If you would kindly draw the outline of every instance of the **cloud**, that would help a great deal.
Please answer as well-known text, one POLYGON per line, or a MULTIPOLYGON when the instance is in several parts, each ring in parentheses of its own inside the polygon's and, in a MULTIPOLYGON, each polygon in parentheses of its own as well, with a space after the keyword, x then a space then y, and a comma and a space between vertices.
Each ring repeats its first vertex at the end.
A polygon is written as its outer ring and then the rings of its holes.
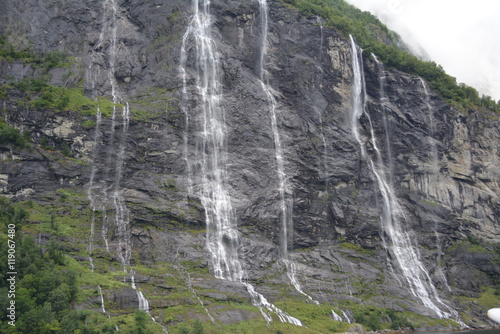
POLYGON ((500 30, 500 21, 497 17, 500 13, 500 2, 495 0, 476 0, 472 2, 467 0, 346 0, 350 3, 363 10, 370 11, 375 15, 391 29, 399 33, 415 54, 428 58, 443 66, 447 73, 456 77, 458 82, 463 82, 475 88, 482 94, 488 95, 496 100, 500 100, 500 38, 497 34, 500 30))

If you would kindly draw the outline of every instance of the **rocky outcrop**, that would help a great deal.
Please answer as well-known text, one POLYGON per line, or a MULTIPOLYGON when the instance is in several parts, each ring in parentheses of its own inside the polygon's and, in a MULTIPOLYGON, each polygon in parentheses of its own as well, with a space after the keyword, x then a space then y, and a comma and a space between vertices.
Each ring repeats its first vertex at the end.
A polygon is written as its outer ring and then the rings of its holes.
MULTIPOLYGON (((113 204, 107 196, 116 185, 118 146, 124 144, 123 168, 119 185, 130 219, 128 227, 132 248, 132 264, 155 268, 163 263, 165 273, 138 284, 143 286, 153 311, 179 305, 203 305, 209 314, 221 314, 218 320, 225 324, 255 318, 258 313, 241 309, 220 310, 219 300, 251 303, 245 289, 237 283, 218 280, 211 275, 210 257, 204 248, 205 213, 201 200, 188 190, 190 183, 185 156, 194 153, 199 119, 187 123, 182 108, 193 108, 195 99, 182 101, 183 79, 179 68, 182 39, 192 10, 188 1, 88 1, 72 0, 61 3, 32 1, 9 2, 0 16, 2 30, 16 48, 30 47, 35 53, 66 52, 71 58, 71 66, 46 69, 22 62, 1 60, 1 84, 45 75, 54 86, 80 87, 90 99, 117 99, 120 109, 115 119, 104 113, 98 127, 95 112, 42 110, 17 103, 23 93, 13 88, 3 102, 5 122, 19 129, 28 130, 35 145, 45 138, 54 150, 38 147, 21 149, 4 144, 0 169, 0 192, 16 200, 32 199, 44 205, 52 202, 50 195, 62 187, 85 193, 93 184, 99 217, 115 215, 113 204), (179 288, 172 276, 190 283, 189 296, 167 298, 179 288), (120 112, 128 102, 131 119, 127 129, 120 112), (72 159, 57 152, 65 142, 70 148, 72 159)), ((353 79, 351 47, 344 35, 323 26, 317 17, 306 17, 275 0, 269 2, 269 45, 266 65, 270 85, 277 102, 276 115, 283 151, 284 169, 293 197, 293 245, 289 256, 297 265, 297 277, 303 290, 321 303, 347 309, 358 304, 436 316, 403 286, 394 271, 396 265, 385 249, 380 224, 381 202, 375 179, 351 130, 352 87, 353 79)), ((475 298, 497 283, 500 203, 498 196, 500 183, 498 115, 486 110, 460 110, 427 90, 419 78, 391 69, 385 69, 385 102, 380 101, 379 64, 368 54, 363 55, 367 95, 366 106, 370 116, 359 119, 369 152, 375 150, 369 138, 371 125, 387 165, 398 200, 407 215, 405 230, 411 235, 420 256, 443 300, 463 314, 471 326, 487 325, 486 307, 464 301, 463 296, 475 298)), ((227 133, 228 188, 241 238, 238 255, 250 281, 271 301, 289 298, 307 303, 307 299, 291 286, 280 258, 279 245, 281 207, 276 157, 267 95, 258 79, 259 51, 262 44, 258 1, 211 1, 210 10, 213 16, 212 32, 220 59, 223 90, 221 101, 227 133)), ((112 218, 97 220, 96 229, 108 231, 109 253, 117 262, 118 232, 112 218)), ((129 289, 105 290, 109 302, 127 309, 137 298, 129 289)), ((196 59, 186 59, 188 76, 196 67, 196 59)), ((105 238, 95 238, 95 245, 106 253, 105 238)), ((197 83, 189 76, 186 89, 190 92, 197 83)), ((206 315, 185 315, 185 319, 208 319, 206 315)), ((90 226, 90 215, 80 224, 90 226)))

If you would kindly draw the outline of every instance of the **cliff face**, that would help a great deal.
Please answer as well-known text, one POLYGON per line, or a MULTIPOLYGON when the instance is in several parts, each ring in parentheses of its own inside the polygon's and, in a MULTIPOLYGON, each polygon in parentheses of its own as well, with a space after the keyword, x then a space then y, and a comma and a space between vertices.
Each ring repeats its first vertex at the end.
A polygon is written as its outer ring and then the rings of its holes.
MULTIPOLYGON (((443 304, 433 303, 450 318, 474 326, 491 325, 484 314, 492 305, 475 302, 497 284, 500 202, 498 196, 500 183, 498 115, 484 110, 460 111, 433 94, 418 77, 386 68, 370 54, 362 54, 364 114, 352 117, 356 94, 353 90, 356 79, 352 44, 340 34, 323 26, 317 17, 304 17, 277 1, 269 1, 267 52, 263 55, 262 12, 258 1, 219 1, 210 3, 212 19, 210 30, 219 64, 217 73, 222 93, 219 97, 224 133, 220 160, 224 176, 224 188, 231 203, 232 223, 238 233, 237 256, 247 278, 257 291, 288 313, 300 319, 301 309, 321 308, 323 321, 333 321, 330 310, 344 311, 344 321, 355 321, 361 306, 385 308, 437 317, 437 312, 422 301, 407 282, 397 256, 396 241, 384 225, 387 199, 376 171, 383 171, 397 201, 402 233, 412 241, 409 247, 418 260, 410 265, 421 265, 429 276, 424 285, 435 290, 443 304), (282 179, 276 151, 278 134, 282 153, 282 179), (295 273, 282 261, 284 244, 288 259, 294 263, 295 273), (355 127, 360 132, 359 142, 354 135, 355 127)), ((203 183, 216 177, 203 178, 204 159, 213 159, 213 148, 203 145, 207 122, 202 107, 200 72, 205 72, 193 38, 186 34, 194 10, 188 1, 69 1, 60 2, 34 1, 9 2, 0 16, 2 32, 16 48, 29 47, 39 55, 60 50, 71 57, 71 65, 49 69, 20 61, 1 61, 1 84, 29 78, 46 78, 51 85, 82 89, 87 97, 98 102, 102 97, 117 104, 114 112, 89 106, 74 110, 55 111, 23 103, 30 94, 11 87, 3 101, 3 117, 9 125, 29 132, 34 145, 31 149, 2 144, 1 193, 19 202, 30 199, 61 217, 80 212, 68 225, 79 233, 52 232, 40 227, 42 241, 57 236, 85 267, 91 257, 99 273, 119 272, 122 265, 136 269, 138 286, 150 303, 151 314, 167 327, 193 318, 223 324, 262 318, 257 309, 242 307, 253 303, 244 286, 236 280, 215 278, 206 240, 207 203, 214 197, 201 198, 203 183), (77 195, 70 202, 61 203, 62 194, 69 190, 77 195), (68 147, 73 159, 58 153, 68 147)), ((138 297, 128 285, 119 289, 104 285, 104 301, 111 315, 138 308, 138 297)), ((223 250, 234 239, 221 237, 223 250)), ((414 326, 427 326, 414 320, 414 326)), ((315 328, 312 320, 305 324, 315 328)))

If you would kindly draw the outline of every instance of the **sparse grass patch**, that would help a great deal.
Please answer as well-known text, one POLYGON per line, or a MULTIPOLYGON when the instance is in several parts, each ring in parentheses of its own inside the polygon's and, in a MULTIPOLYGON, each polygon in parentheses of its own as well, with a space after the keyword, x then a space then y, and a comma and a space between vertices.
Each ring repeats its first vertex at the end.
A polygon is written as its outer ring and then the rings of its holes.
POLYGON ((423 203, 425 203, 435 207, 439 206, 439 204, 435 202, 429 200, 421 199, 423 200, 419 200, 423 203))
POLYGON ((500 302, 500 300, 499 296, 495 293, 495 288, 493 287, 489 287, 485 289, 485 290, 480 296, 477 300, 477 303, 486 309, 497 307, 500 302))
POLYGON ((299 319, 310 329, 324 333, 345 332, 351 325, 347 323, 336 321, 331 318, 332 307, 324 304, 318 305, 304 302, 292 301, 289 300, 285 301, 279 301, 274 304, 290 315, 299 319))
POLYGON ((18 107, 32 107, 42 109, 52 109, 58 111, 75 111, 87 116, 96 115, 98 107, 103 116, 110 117, 113 113, 113 108, 123 106, 114 103, 104 98, 95 101, 85 96, 82 88, 69 88, 53 86, 48 83, 46 79, 42 78, 35 78, 27 79, 27 78, 19 82, 11 82, 2 86, 2 91, 8 92, 13 89, 17 89, 22 92, 26 93, 23 99, 19 99, 18 102, 23 104, 18 107))
POLYGON ((83 122, 82 123, 82 127, 87 129, 91 129, 95 128, 96 124, 97 123, 93 120, 89 119, 90 120, 87 120, 83 122))
POLYGON ((90 266, 85 265, 71 257, 68 256, 66 260, 67 260, 67 266, 78 274, 77 279, 80 286, 85 286, 95 288, 99 285, 103 289, 113 289, 125 287, 128 287, 128 285, 120 280, 117 280, 116 277, 120 277, 125 274, 121 271, 112 271, 105 273, 92 272, 90 266))
POLYGON ((339 246, 344 249, 349 249, 361 254, 366 255, 371 255, 375 252, 373 250, 364 248, 359 245, 354 244, 346 241, 343 242, 339 244, 339 246))
POLYGON ((131 106, 131 114, 133 119, 148 122, 156 121, 161 118, 165 117, 166 113, 178 109, 176 101, 173 97, 173 93, 174 91, 162 88, 153 88, 143 92, 130 102, 131 106))

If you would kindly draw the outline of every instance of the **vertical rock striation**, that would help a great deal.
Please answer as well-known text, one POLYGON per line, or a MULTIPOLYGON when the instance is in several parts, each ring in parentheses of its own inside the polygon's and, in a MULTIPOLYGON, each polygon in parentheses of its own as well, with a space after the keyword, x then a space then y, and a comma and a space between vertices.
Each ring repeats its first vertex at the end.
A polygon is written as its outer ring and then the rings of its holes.
MULTIPOLYGON (((99 263, 123 263, 118 253, 107 256, 109 248, 126 245, 123 260, 137 271, 133 282, 147 289, 150 312, 156 316, 172 307, 191 303, 189 297, 173 298, 165 282, 173 263, 178 273, 189 271, 189 291, 219 323, 262 318, 259 312, 227 310, 216 302, 232 300, 257 305, 248 291, 255 288, 268 304, 282 307, 285 300, 304 301, 303 293, 328 308, 326 317, 353 320, 357 305, 415 312, 436 318, 437 311, 404 287, 408 285, 394 273, 398 255, 385 248, 398 243, 381 224, 389 212, 382 192, 389 189, 405 217, 401 238, 410 240, 403 253, 418 256, 418 265, 443 302, 466 316, 468 325, 487 325, 486 307, 467 301, 495 288, 500 270, 496 245, 500 240, 499 115, 486 110, 460 110, 439 98, 420 78, 386 67, 381 87, 381 65, 374 57, 355 58, 349 39, 321 24, 315 16, 305 16, 275 0, 267 0, 266 47, 263 52, 262 1, 149 1, 73 1, 55 2, 28 0, 6 3, 0 17, 1 32, 14 47, 42 55, 57 51, 69 55, 71 65, 46 68, 23 60, 0 60, 0 83, 8 93, 1 99, 5 123, 31 134, 32 149, 1 143, 0 192, 16 201, 31 199, 44 206, 60 205, 55 196, 59 188, 83 192, 89 214, 82 217, 78 227, 85 230, 84 236, 66 235, 59 237, 78 252, 79 237, 86 245, 81 258, 89 266, 89 252, 98 273, 99 263), (36 107, 28 102, 41 96, 7 85, 33 78, 44 78, 53 86, 79 89, 94 103, 60 110, 36 107), (280 260, 285 252, 293 260, 300 289, 292 286, 280 260), (127 219, 127 239, 120 238, 120 225, 109 224, 115 211, 127 219), (102 189, 113 191, 117 209, 99 209, 105 200, 102 189), (364 75, 364 92, 353 92, 358 75, 364 75), (115 20, 103 20, 103 8, 114 13, 115 20), (92 228, 110 227, 99 239, 92 228), (360 102, 369 117, 353 112, 360 102), (58 153, 66 146, 73 159, 58 153), (293 225, 282 220, 293 215, 293 225), (160 266, 165 272, 154 274, 160 266), (362 101, 352 101, 359 94, 362 101)), ((113 312, 106 302, 126 309, 141 302, 134 291, 103 289, 102 312, 113 312)), ((290 319, 294 317, 293 308, 288 308, 290 319)), ((440 312, 450 312, 439 304, 440 312)), ((183 322, 193 316, 183 315, 183 322)))

